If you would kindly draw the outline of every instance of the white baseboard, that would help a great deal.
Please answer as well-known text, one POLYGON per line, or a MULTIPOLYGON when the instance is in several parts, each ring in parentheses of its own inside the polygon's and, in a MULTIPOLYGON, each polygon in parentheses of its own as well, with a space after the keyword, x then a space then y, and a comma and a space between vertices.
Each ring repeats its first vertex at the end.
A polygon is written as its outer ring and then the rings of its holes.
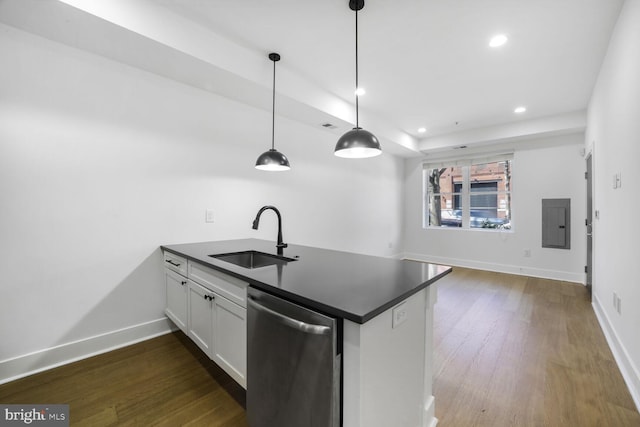
POLYGON ((438 419, 435 416, 435 409, 434 402, 435 400, 432 394, 426 401, 424 406, 423 425, 425 427, 436 427, 438 423, 438 419))
POLYGON ((159 319, 75 341, 63 344, 6 360, 0 361, 0 385, 20 378, 96 355, 107 352, 168 333, 175 329, 174 324, 165 317, 159 319))
POLYGON ((436 427, 439 421, 438 418, 434 417, 433 417, 430 422, 431 423, 427 423, 425 427, 436 427))
POLYGON ((454 258, 433 256, 416 253, 410 253, 408 252, 403 254, 402 258, 439 264, 469 268, 504 273, 550 279, 584 284, 585 278, 583 273, 575 273, 563 271, 541 269, 511 265, 481 262, 454 258))
POLYGON ((625 347, 617 335, 606 313, 596 295, 593 293, 593 298, 592 305, 599 323, 619 368, 636 406, 636 409, 640 411, 640 372, 629 355, 625 347))

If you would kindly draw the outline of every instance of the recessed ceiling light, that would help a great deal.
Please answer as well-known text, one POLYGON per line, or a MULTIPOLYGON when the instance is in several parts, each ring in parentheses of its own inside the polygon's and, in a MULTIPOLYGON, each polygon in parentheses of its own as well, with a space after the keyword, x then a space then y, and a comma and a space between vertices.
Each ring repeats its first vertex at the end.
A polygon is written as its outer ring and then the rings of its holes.
POLYGON ((421 127, 417 129, 418 133, 425 133, 427 129, 425 127, 421 127))
POLYGON ((360 87, 358 87, 355 91, 355 95, 360 96, 366 94, 366 90, 364 88, 360 87))
POLYGON ((504 34, 499 34, 494 36, 490 39, 490 41, 489 46, 495 48, 503 45, 508 41, 508 37, 504 34))
POLYGON ((514 113, 520 114, 526 112, 526 107, 522 106, 520 106, 514 109, 514 113))

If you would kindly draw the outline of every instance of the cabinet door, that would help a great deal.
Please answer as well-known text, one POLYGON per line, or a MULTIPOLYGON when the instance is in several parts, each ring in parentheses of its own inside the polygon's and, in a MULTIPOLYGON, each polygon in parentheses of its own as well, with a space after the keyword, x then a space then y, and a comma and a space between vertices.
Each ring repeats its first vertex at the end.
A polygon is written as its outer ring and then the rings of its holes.
POLYGON ((168 318, 175 323, 183 332, 187 333, 187 325, 188 317, 187 313, 188 309, 187 290, 187 279, 172 271, 165 268, 166 302, 165 312, 168 318))
POLYGON ((246 389, 246 348, 247 344, 246 331, 246 309, 220 296, 216 296, 215 301, 214 324, 215 322, 214 336, 213 355, 212 359, 230 375, 235 380, 246 389))
POLYGON ((188 336, 212 359, 213 329, 213 308, 214 294, 210 291, 192 281, 188 280, 189 306, 188 336))

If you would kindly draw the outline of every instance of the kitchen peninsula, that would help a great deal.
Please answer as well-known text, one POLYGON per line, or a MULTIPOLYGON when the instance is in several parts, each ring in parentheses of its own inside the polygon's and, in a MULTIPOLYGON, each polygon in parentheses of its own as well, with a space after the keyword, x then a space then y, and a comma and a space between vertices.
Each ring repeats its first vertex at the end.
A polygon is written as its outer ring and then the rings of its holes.
MULTIPOLYGON (((418 262, 362 255, 290 244, 280 257, 276 256, 276 242, 253 239, 244 239, 163 246, 167 283, 167 315, 237 381, 248 389, 248 411, 252 410, 249 390, 252 384, 251 368, 247 376, 246 365, 246 314, 252 303, 247 297, 247 288, 250 287, 337 320, 337 334, 342 388, 340 413, 336 415, 344 427, 385 426, 429 427, 436 424, 432 391, 432 357, 433 305, 436 300, 435 282, 450 272, 451 267, 418 262), (215 332, 202 333, 202 319, 193 315, 195 304, 223 304, 221 312, 234 312, 238 320, 234 326, 215 332), (240 253, 249 263, 249 251, 272 265, 236 265, 240 253), (218 350, 215 342, 208 344, 206 334, 216 335, 221 344, 218 350), (232 340, 243 345, 226 351, 223 344, 232 340), (191 287, 195 288, 194 299, 190 299, 191 287), (229 337, 235 331, 237 337, 229 337)), ((216 322, 215 313, 210 320, 216 322)))

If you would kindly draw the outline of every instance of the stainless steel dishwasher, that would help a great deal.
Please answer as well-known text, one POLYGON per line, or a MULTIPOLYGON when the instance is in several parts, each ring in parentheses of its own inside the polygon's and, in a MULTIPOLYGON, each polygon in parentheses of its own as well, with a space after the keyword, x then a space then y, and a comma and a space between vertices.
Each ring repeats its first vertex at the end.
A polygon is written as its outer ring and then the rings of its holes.
POLYGON ((249 286, 248 293, 247 316, 247 415, 249 427, 339 427, 341 420, 341 344, 339 340, 338 320, 316 312, 249 286))

